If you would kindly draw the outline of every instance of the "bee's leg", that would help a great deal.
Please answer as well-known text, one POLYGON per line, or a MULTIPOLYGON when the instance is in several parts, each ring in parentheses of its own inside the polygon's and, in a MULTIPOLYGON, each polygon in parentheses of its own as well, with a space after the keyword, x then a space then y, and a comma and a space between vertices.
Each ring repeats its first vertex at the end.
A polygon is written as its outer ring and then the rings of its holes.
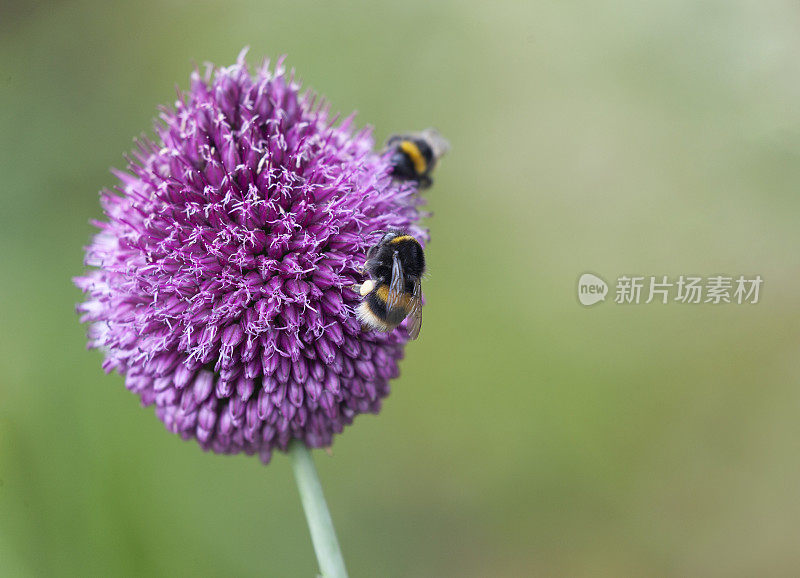
POLYGON ((368 280, 361 284, 355 283, 342 286, 348 288, 358 293, 363 297, 373 290, 375 284, 373 280, 368 280))

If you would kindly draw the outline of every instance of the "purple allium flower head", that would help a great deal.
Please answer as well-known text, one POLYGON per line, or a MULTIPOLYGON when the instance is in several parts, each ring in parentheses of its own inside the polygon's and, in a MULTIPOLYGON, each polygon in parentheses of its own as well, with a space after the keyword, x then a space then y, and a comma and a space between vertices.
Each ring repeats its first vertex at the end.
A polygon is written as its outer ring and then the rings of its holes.
POLYGON ((106 220, 94 223, 100 230, 87 249, 85 263, 94 268, 75 281, 87 298, 77 309, 89 324, 89 346, 104 351, 104 370, 123 373, 126 387, 151 406, 170 431, 197 440, 203 448, 222 453, 257 453, 267 463, 274 447, 285 451, 290 440, 297 437, 311 447, 327 446, 358 413, 378 411, 398 368, 407 337, 403 329, 386 334, 363 331, 354 313, 360 297, 347 286, 360 280, 366 252, 380 230, 399 227, 425 240, 427 234, 416 225, 421 214, 415 184, 392 182, 388 158, 375 153, 368 129, 353 133, 351 116, 337 124, 311 93, 300 94, 299 87, 278 62, 273 73, 265 63, 253 78, 241 54, 235 66, 193 73, 188 94, 180 94, 174 109, 163 109, 156 140, 141 142, 126 172, 116 172, 119 185, 100 194, 106 220))

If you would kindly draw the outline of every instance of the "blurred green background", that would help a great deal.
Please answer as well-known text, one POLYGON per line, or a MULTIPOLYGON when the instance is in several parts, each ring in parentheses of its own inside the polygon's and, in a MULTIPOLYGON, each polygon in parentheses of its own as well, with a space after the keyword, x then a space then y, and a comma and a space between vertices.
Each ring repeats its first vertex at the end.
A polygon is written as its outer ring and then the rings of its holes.
POLYGON ((423 337, 411 346, 380 417, 363 416, 335 443, 333 459, 318 451, 316 458, 352 577, 685 576, 791 576, 800 570, 800 306, 800 226, 800 9, 795 2, 481 2, 304 2, 144 2, 2 2, 0 8, 0 576, 314 576, 316 564, 287 458, 280 454, 265 468, 255 458, 212 456, 172 435, 124 389, 120 376, 102 374, 98 352, 88 352, 73 306, 81 296, 71 284, 93 229, 87 220, 101 216, 97 195, 138 134, 150 131, 157 104, 173 102, 175 85, 186 87, 193 62, 229 65, 247 44, 251 63, 285 53, 305 85, 325 94, 336 111, 359 110, 358 123, 374 125, 379 141, 394 131, 436 125, 453 145, 427 195, 433 213, 423 337), (758 305, 578 305, 575 280, 587 270, 613 281, 620 275, 759 274, 765 279, 758 305))

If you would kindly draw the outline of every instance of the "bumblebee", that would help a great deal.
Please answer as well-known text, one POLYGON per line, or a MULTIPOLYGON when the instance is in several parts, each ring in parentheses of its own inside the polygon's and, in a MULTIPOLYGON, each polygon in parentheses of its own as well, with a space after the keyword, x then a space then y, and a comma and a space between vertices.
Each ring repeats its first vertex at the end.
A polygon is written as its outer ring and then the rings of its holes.
POLYGON ((422 301, 421 278, 425 270, 425 259, 424 252, 420 244, 413 236, 401 231, 388 231, 379 242, 368 250, 364 271, 371 278, 356 288, 363 298, 357 309, 357 316, 365 328, 387 332, 396 328, 404 319, 409 318, 407 329, 410 339, 418 338, 422 322, 422 301))
POLYGON ((429 188, 432 183, 430 175, 437 162, 449 149, 449 143, 434 129, 430 128, 418 133, 403 134, 390 136, 385 147, 392 152, 390 159, 392 166, 392 175, 395 179, 416 181, 420 189, 429 188))

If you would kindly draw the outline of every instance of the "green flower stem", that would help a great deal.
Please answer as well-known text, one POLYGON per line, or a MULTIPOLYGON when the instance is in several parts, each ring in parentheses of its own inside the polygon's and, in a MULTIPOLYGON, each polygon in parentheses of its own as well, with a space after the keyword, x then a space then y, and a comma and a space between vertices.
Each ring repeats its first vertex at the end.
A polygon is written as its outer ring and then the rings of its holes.
POLYGON ((289 453, 293 469, 318 562, 323 578, 348 578, 344 562, 314 463, 310 452, 303 442, 296 440, 290 444, 289 453))

